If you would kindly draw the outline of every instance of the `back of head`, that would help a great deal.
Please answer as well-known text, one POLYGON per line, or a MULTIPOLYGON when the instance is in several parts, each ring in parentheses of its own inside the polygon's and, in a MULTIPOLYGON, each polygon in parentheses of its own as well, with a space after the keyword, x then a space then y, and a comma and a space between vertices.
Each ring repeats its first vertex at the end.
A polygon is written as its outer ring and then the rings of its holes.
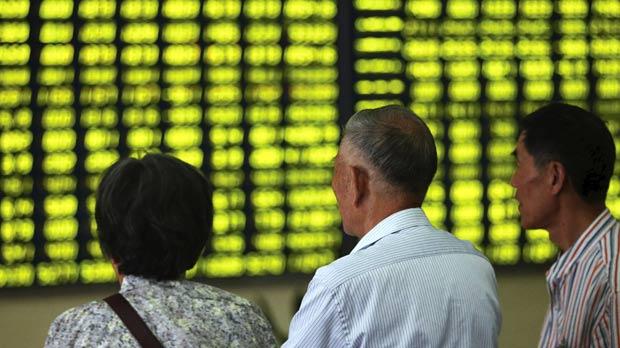
POLYGON ((550 161, 557 161, 564 166, 570 182, 575 190, 584 201, 590 203, 601 203, 605 201, 610 179, 613 174, 616 155, 613 137, 601 119, 592 113, 578 107, 562 103, 555 103, 544 106, 522 119, 519 133, 524 135, 524 143, 527 150, 534 158, 536 164, 539 168, 545 165, 550 161))
POLYGON ((409 110, 400 106, 387 106, 379 108, 363 110, 357 113, 350 118, 345 127, 343 139, 350 142, 382 175, 386 182, 411 194, 421 203, 437 170, 437 154, 434 140, 430 131, 424 122, 409 110))
POLYGON ((176 279, 193 266, 202 252, 208 240, 212 219, 211 192, 207 179, 195 168, 184 162, 171 156, 159 154, 149 154, 140 159, 130 158, 121 159, 110 167, 102 177, 97 193, 95 216, 98 227, 100 244, 104 253, 116 263, 120 273, 158 279, 176 279))

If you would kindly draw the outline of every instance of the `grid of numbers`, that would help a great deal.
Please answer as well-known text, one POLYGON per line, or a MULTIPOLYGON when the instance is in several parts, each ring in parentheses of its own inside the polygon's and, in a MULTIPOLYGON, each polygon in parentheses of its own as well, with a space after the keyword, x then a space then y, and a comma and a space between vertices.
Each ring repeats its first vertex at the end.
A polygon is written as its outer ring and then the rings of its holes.
MULTIPOLYGON (((119 158, 155 152, 170 153, 204 170, 213 184, 214 215, 212 244, 187 276, 214 278, 310 273, 348 252, 331 184, 332 164, 346 117, 361 109, 389 104, 404 104, 425 119, 436 139, 440 165, 423 207, 433 224, 475 244, 496 265, 547 264, 558 253, 543 230, 522 231, 510 179, 514 166, 513 152, 519 117, 554 99, 585 106, 605 118, 620 150, 620 6, 617 0, 351 0, 0 0, 0 287, 112 282, 116 276, 100 250, 94 218, 95 193, 102 171, 119 158)), ((620 178, 613 176, 607 203, 615 216, 620 216, 620 178)))

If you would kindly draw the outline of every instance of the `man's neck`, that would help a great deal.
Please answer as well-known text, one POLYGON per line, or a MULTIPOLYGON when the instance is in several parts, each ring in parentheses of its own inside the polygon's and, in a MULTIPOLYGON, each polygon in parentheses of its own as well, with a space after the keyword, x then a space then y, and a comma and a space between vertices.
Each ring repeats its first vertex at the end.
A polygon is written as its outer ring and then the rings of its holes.
POLYGON ((552 236, 557 236, 555 242, 562 251, 566 251, 573 245, 592 223, 603 211, 606 208, 604 204, 589 204, 580 202, 567 207, 561 208, 554 222, 547 228, 552 236))
POLYGON ((414 202, 402 200, 403 201, 394 201, 392 202, 386 201, 380 204, 374 204, 368 211, 364 220, 363 229, 364 232, 357 236, 360 239, 373 229, 377 224, 393 214, 406 209, 415 208, 420 208, 420 204, 414 202))

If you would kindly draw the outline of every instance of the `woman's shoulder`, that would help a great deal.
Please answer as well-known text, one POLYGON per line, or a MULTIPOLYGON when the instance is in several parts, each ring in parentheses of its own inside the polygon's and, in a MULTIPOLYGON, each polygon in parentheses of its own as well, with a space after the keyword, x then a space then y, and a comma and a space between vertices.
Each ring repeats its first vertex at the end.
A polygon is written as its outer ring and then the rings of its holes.
POLYGON ((75 325, 80 324, 88 324, 89 321, 98 321, 93 318, 102 317, 108 317, 113 315, 106 303, 101 300, 96 300, 72 308, 67 310, 58 316, 54 321, 54 323, 63 324, 71 323, 75 325))
POLYGON ((236 307, 252 307, 253 305, 250 301, 240 296, 219 288, 207 284, 194 281, 183 281, 184 285, 188 288, 188 293, 189 297, 202 300, 206 302, 216 303, 222 306, 229 307, 227 306, 236 307))
POLYGON ((59 315, 52 323, 49 330, 45 345, 47 347, 55 347, 78 346, 85 343, 91 339, 97 339, 107 336, 102 333, 115 329, 113 327, 116 321, 113 313, 105 302, 98 300, 81 305, 72 308, 59 315))

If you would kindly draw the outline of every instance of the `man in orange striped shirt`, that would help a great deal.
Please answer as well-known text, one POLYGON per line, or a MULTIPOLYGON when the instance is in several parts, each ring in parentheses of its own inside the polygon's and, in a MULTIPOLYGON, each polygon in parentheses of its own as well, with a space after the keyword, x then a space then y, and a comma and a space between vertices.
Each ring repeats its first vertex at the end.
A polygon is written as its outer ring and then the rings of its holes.
POLYGON ((552 242, 561 249, 561 254, 546 275, 550 296, 550 305, 547 312, 539 345, 541 347, 620 347, 620 252, 619 224, 606 208, 605 201, 616 158, 614 139, 602 120, 591 113, 575 106, 558 103, 545 106, 533 112, 522 120, 519 137, 515 152, 518 166, 510 182, 516 189, 522 226, 527 229, 536 228, 547 229, 552 242))

